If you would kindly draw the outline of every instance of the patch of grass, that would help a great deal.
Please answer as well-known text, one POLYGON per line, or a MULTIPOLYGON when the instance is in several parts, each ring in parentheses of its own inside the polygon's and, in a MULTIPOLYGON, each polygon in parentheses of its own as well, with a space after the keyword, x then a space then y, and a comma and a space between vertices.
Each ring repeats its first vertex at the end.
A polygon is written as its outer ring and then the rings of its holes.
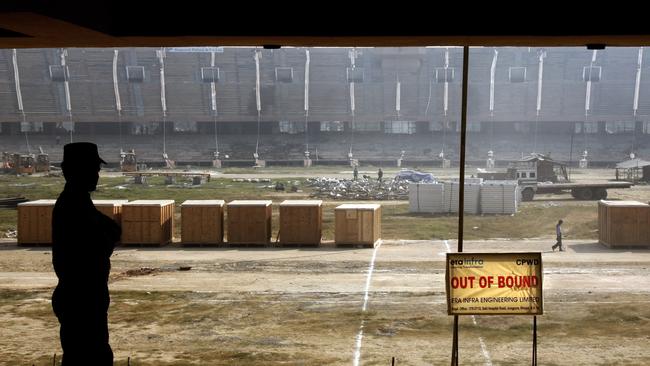
MULTIPOLYGON (((146 185, 132 184, 132 178, 120 177, 101 177, 97 191, 91 195, 97 199, 173 199, 176 203, 175 237, 180 237, 180 204, 186 200, 222 199, 227 202, 237 199, 265 199, 273 201, 273 241, 277 237, 279 214, 278 204, 286 199, 306 199, 312 189, 304 185, 305 178, 284 178, 278 180, 286 182, 300 181, 302 193, 278 193, 271 187, 274 183, 233 182, 231 178, 218 178, 199 186, 164 186, 164 177, 151 177, 146 185)), ((464 217, 465 239, 509 238, 514 239, 553 236, 557 220, 561 218, 566 222, 563 227, 567 239, 597 239, 597 208, 595 202, 577 205, 572 202, 554 205, 544 201, 523 203, 516 215, 468 215, 464 217)), ((382 238, 387 239, 407 239, 416 240, 457 238, 458 217, 454 214, 433 215, 408 213, 408 203, 401 201, 397 202, 391 201, 382 206, 382 238)), ((0 189, 5 197, 23 195, 29 199, 56 198, 63 188, 64 180, 60 177, 30 177, 0 176, 0 189)), ((323 240, 334 240, 334 208, 340 202, 324 200, 323 221, 323 240)), ((12 209, 0 209, 0 232, 16 229, 17 211, 12 209)), ((272 168, 267 172, 303 172, 304 168, 272 168)), ((327 167, 334 171, 345 167, 327 167)), ((228 168, 246 170, 251 168, 228 168)))
POLYGON ((16 302, 28 301, 33 299, 42 298, 47 295, 42 291, 28 291, 22 290, 4 289, 0 289, 0 306, 2 306, 15 303, 16 302))

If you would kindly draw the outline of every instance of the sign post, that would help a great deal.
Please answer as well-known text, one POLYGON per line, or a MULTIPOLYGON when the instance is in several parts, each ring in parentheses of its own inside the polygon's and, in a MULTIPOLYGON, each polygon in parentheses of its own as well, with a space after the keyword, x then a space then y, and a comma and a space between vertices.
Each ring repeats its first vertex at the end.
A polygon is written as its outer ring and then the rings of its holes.
POLYGON ((532 364, 536 365, 537 354, 536 343, 537 338, 536 315, 543 315, 543 304, 542 287, 543 273, 541 253, 447 253, 446 264, 446 286, 448 314, 454 316, 454 336, 452 346, 452 366, 458 363, 457 316, 462 315, 533 315, 533 341, 532 364))

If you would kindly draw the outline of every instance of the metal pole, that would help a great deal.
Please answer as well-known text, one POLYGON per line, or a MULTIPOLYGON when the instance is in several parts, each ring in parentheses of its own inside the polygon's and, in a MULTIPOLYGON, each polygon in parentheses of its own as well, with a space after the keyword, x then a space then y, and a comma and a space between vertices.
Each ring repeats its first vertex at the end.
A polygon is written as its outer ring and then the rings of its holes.
MULTIPOLYGON (((468 78, 469 46, 464 46, 463 51, 463 68, 462 91, 461 129, 460 144, 460 164, 459 195, 458 238, 458 243, 457 250, 459 253, 463 251, 463 245, 464 205, 464 187, 465 163, 466 157, 465 153, 466 141, 467 113, 468 78)), ((458 366, 458 340, 459 336, 458 315, 454 315, 452 354, 451 366, 458 366)))
POLYGON ((537 366, 537 320, 536 316, 534 316, 533 321, 533 339, 532 360, 532 366, 537 366))
POLYGON ((454 315, 453 336, 452 347, 452 351, 451 366, 458 366, 458 315, 454 315))
POLYGON ((575 124, 574 124, 571 135, 570 146, 569 168, 569 172, 568 177, 569 181, 571 179, 572 161, 573 146, 575 133, 575 124))
POLYGON ((458 251, 459 252, 463 252, 463 241, 464 207, 464 200, 465 166, 466 156, 465 152, 466 142, 467 118, 467 106, 468 82, 469 46, 464 46, 463 51, 463 70, 462 93, 461 127, 460 146, 460 157, 459 202, 458 251))

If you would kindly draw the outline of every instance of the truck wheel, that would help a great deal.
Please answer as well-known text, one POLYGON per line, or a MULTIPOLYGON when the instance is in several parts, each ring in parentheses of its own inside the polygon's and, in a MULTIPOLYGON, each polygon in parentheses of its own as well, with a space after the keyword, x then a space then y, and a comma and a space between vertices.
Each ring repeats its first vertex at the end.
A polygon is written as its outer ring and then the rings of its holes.
POLYGON ((589 188, 583 188, 578 190, 577 195, 578 196, 577 198, 581 200, 592 200, 594 197, 594 192, 589 188))
POLYGON ((532 201, 534 196, 534 192, 533 189, 527 188, 522 191, 522 200, 525 201, 532 201))
POLYGON ((594 198, 599 200, 602 199, 606 199, 608 194, 606 189, 604 188, 598 188, 600 189, 596 189, 594 198))

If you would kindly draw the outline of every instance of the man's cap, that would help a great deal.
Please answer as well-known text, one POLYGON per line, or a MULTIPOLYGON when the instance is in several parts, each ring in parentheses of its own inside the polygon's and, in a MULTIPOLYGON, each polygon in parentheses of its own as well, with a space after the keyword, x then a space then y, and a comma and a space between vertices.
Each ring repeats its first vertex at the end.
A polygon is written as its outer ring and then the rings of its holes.
POLYGON ((106 164, 106 163, 99 155, 97 145, 90 142, 77 142, 64 145, 63 162, 68 165, 91 164, 101 163, 106 164))

